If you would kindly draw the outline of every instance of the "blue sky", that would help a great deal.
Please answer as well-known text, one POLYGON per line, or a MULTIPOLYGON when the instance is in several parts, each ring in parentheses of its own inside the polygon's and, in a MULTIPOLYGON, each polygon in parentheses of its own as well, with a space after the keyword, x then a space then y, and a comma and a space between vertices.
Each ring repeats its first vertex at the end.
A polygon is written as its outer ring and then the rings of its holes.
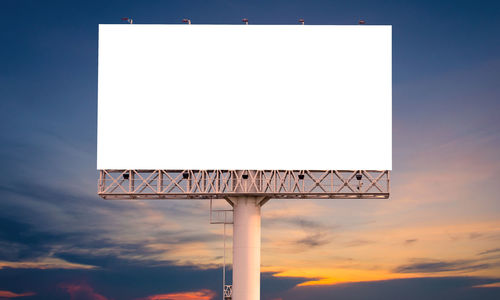
POLYGON ((145 299, 150 296, 201 291, 219 292, 220 280, 221 228, 207 226, 207 203, 202 201, 132 202, 109 202, 96 197, 97 36, 98 24, 119 23, 122 17, 132 17, 136 23, 180 23, 183 18, 190 18, 193 23, 239 24, 244 16, 253 24, 296 24, 299 17, 308 24, 356 24, 360 18, 370 24, 393 24, 393 87, 394 149, 393 195, 386 201, 271 201, 263 210, 263 299, 305 299, 314 295, 319 299, 366 299, 367 295, 374 298, 401 299, 409 289, 416 299, 497 299, 500 294, 500 207, 496 190, 500 148, 500 74, 500 4, 490 1, 46 1, 1 0, 0 9, 0 164, 0 298, 56 299, 145 299), (303 256, 316 258, 304 262, 303 256))

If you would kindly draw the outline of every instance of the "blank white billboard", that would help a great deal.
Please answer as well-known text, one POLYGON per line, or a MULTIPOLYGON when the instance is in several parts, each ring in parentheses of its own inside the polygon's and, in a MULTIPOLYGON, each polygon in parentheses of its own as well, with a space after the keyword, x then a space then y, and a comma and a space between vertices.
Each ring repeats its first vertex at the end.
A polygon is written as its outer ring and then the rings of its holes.
POLYGON ((99 25, 98 138, 97 169, 290 169, 328 170, 333 169, 392 170, 392 117, 391 26, 241 25, 123 25, 99 25))

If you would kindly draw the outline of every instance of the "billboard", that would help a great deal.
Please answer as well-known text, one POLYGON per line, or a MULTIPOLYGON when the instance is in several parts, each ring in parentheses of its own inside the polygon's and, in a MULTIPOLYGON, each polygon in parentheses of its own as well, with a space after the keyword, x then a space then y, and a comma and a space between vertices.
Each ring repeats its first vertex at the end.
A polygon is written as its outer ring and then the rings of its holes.
POLYGON ((391 26, 271 25, 135 25, 99 25, 98 124, 97 169, 161 169, 182 170, 187 169, 322 170, 337 169, 392 170, 392 103, 391 26))

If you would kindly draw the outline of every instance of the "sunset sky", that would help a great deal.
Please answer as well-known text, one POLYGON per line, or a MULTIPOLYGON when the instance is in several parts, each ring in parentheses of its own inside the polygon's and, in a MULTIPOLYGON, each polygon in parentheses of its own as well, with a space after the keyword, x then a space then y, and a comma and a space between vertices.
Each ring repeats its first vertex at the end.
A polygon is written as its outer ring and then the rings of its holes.
POLYGON ((120 23, 121 17, 132 17, 136 23, 180 23, 183 17, 204 24, 239 24, 244 16, 253 24, 296 24, 301 17, 309 24, 355 24, 362 18, 369 24, 391 24, 393 28, 393 164, 391 197, 387 200, 272 200, 262 208, 262 300, 333 299, 500 299, 500 135, 500 3, 492 1, 235 1, 179 0, 166 1, 51 1, 0 0, 0 299, 123 299, 127 300, 150 299, 219 299, 222 280, 222 226, 208 224, 209 208, 207 201, 106 201, 97 197, 96 144, 97 118, 97 42, 98 24, 120 23))

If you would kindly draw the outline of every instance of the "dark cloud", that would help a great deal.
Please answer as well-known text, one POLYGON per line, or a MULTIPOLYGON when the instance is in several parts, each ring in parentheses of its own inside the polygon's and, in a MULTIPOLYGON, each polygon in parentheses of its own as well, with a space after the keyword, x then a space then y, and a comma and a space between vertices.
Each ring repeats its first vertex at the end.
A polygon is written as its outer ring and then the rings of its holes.
MULTIPOLYGON (((496 288, 484 289, 473 287, 477 285, 497 282, 498 280, 494 278, 452 277, 445 277, 443 278, 426 278, 404 279, 341 284, 326 286, 307 286, 294 288, 280 295, 281 299, 292 300, 329 299, 343 300, 388 299, 422 300, 420 299, 433 300, 451 299, 458 300, 473 300, 478 299, 487 300, 500 299, 500 289, 496 288)), ((271 300, 272 298, 262 297, 266 300, 271 300)))
POLYGON ((312 233, 314 234, 310 234, 303 238, 296 241, 295 243, 301 245, 305 246, 310 247, 310 248, 324 245, 329 243, 330 241, 326 235, 322 233, 312 233))
POLYGON ((491 249, 478 253, 478 255, 485 255, 495 253, 500 252, 500 248, 494 248, 496 249, 491 249))
POLYGON ((48 232, 41 232, 32 225, 13 220, 8 219, 0 216, 0 242, 5 246, 0 248, 0 260, 6 260, 10 261, 31 259, 48 254, 52 250, 52 245, 59 244, 61 241, 76 238, 75 236, 48 232))
POLYGON ((419 239, 408 239, 404 241, 405 245, 408 245, 416 243, 418 240, 419 239))
POLYGON ((219 288, 222 284, 222 273, 220 269, 201 270, 193 267, 165 266, 154 267, 137 264, 129 264, 129 261, 122 261, 114 259, 106 267, 94 270, 70 270, 52 269, 48 270, 30 269, 0 269, 0 290, 29 290, 37 293, 32 299, 50 299, 55 300, 69 299, 71 294, 78 299, 94 299, 87 296, 92 295, 99 295, 108 299, 116 299, 131 300, 145 297, 149 295, 188 291, 200 289, 208 289, 219 292, 219 288))
POLYGON ((33 183, 22 183, 14 180, 7 185, 0 186, 0 194, 2 198, 0 205, 0 260, 11 261, 24 261, 40 259, 50 256, 55 257, 64 257, 72 254, 93 253, 100 256, 126 256, 135 257, 142 262, 152 263, 148 256, 168 253, 178 246, 192 242, 204 243, 222 239, 221 235, 209 232, 202 232, 191 229, 187 226, 183 229, 169 230, 159 226, 169 215, 190 217, 189 210, 196 212, 199 201, 192 203, 161 202, 148 203, 149 210, 166 217, 148 223, 148 210, 136 205, 132 202, 114 201, 104 201, 95 195, 91 197, 77 191, 73 192, 33 183), (129 241, 121 239, 120 236, 130 234, 115 224, 130 226, 131 230, 142 230, 148 236, 141 236, 139 231, 137 237, 129 241), (149 243, 170 245, 164 249, 155 249, 148 247, 149 243), (129 220, 127 224, 123 221, 126 217, 129 220))
POLYGON ((284 293, 285 293, 299 284, 311 280, 316 280, 309 278, 308 279, 297 277, 274 277, 274 273, 269 272, 265 272, 261 274, 261 289, 262 299, 276 299, 280 297, 284 293))
POLYGON ((356 240, 353 240, 345 244, 346 247, 355 247, 362 246, 375 243, 375 241, 366 240, 360 239, 356 240))
POLYGON ((491 265, 486 263, 481 263, 477 261, 469 260, 443 261, 427 259, 413 259, 413 263, 408 264, 399 266, 393 272, 400 273, 435 273, 453 271, 474 271, 478 270, 487 269, 491 267, 491 265))
POLYGON ((483 234, 475 232, 473 232, 469 234, 469 238, 471 239, 475 239, 479 238, 483 236, 483 234))
MULTIPOLYGON (((211 290, 218 294, 215 299, 219 298, 222 281, 222 272, 221 268, 209 269, 201 269, 194 266, 177 266, 166 263, 154 266, 151 262, 142 264, 135 260, 120 259, 116 257, 95 257, 91 255, 73 256, 63 257, 69 260, 81 263, 89 263, 101 266, 100 268, 91 270, 73 270, 51 269, 46 270, 34 269, 0 269, 0 290, 21 291, 31 291, 36 294, 31 299, 50 299, 55 300, 70 299, 71 294, 76 299, 95 299, 90 296, 109 299, 132 300, 146 297, 150 295, 202 290, 211 290)), ((272 273, 263 272, 261 286, 264 300, 267 295, 279 295, 308 280, 303 278, 274 277, 272 273)), ((229 279, 232 275, 230 268, 227 274, 229 279)))
POLYGON ((306 250, 310 248, 316 247, 328 244, 332 240, 331 233, 335 226, 329 226, 317 221, 310 219, 302 217, 274 217, 267 219, 263 219, 263 225, 264 229, 266 226, 279 224, 287 226, 292 226, 297 227, 301 229, 305 232, 306 236, 297 240, 293 241, 293 244, 300 247, 300 250, 306 250))
MULTIPOLYGON (((17 221, 0 217, 0 243, 5 246, 0 248, 0 260, 9 261, 32 261, 49 256, 64 259, 71 258, 73 254, 85 252, 90 253, 95 252, 94 258, 103 257, 103 253, 115 256, 135 256, 139 253, 144 256, 161 253, 163 251, 153 250, 140 243, 135 243, 117 242, 110 239, 101 238, 91 232, 47 232, 38 230, 35 226, 17 221), (96 252, 100 253, 100 257, 96 252)), ((94 265, 93 262, 72 260, 72 262, 94 265)))
POLYGON ((208 242, 216 240, 222 240, 222 235, 209 232, 204 233, 182 230, 176 231, 162 231, 152 235, 159 240, 157 241, 164 241, 170 244, 181 244, 193 242, 208 242))
POLYGON ((268 224, 277 224, 277 223, 286 225, 290 225, 301 228, 306 229, 334 229, 330 226, 327 226, 320 222, 312 220, 307 218, 301 217, 281 217, 265 218, 264 216, 263 220, 263 224, 264 226, 268 224))

